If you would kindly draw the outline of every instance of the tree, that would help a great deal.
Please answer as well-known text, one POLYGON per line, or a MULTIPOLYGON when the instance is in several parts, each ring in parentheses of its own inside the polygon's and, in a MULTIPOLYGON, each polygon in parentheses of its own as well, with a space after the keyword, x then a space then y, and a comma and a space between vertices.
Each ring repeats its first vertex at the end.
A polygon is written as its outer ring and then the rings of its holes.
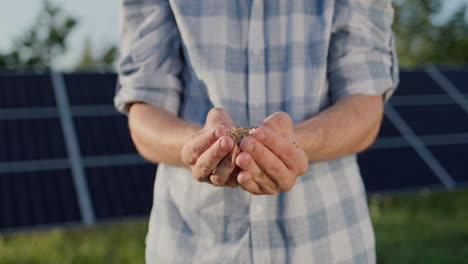
POLYGON ((62 9, 46 0, 44 0, 42 9, 34 25, 21 36, 12 43, 14 48, 10 53, 0 54, 0 70, 11 70, 47 71, 51 70, 53 62, 57 57, 63 54, 67 50, 66 41, 70 34, 77 24, 77 19, 64 13, 62 9))
POLYGON ((105 50, 100 56, 95 57, 92 47, 91 40, 87 38, 84 43, 82 53, 78 62, 75 66, 73 70, 78 72, 89 71, 108 71, 113 69, 113 64, 117 57, 118 50, 116 46, 112 45, 105 50))
POLYGON ((394 2, 395 10, 395 20, 393 28, 396 34, 397 51, 401 66, 407 67, 418 67, 430 63, 434 63, 442 65, 466 65, 468 62, 468 24, 466 20, 467 9, 466 5, 461 8, 444 22, 439 24, 434 22, 435 18, 439 13, 442 7, 441 0, 402 0, 394 2))

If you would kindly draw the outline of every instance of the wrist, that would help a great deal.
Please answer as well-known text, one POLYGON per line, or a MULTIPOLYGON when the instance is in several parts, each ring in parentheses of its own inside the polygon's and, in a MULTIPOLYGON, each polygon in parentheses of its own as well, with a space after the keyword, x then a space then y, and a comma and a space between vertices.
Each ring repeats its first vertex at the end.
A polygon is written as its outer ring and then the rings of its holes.
POLYGON ((299 145, 306 154, 310 162, 316 161, 320 159, 318 155, 323 146, 322 146, 324 141, 323 128, 320 124, 321 121, 317 118, 313 118, 305 121, 296 125, 295 125, 294 129, 298 145, 299 145))

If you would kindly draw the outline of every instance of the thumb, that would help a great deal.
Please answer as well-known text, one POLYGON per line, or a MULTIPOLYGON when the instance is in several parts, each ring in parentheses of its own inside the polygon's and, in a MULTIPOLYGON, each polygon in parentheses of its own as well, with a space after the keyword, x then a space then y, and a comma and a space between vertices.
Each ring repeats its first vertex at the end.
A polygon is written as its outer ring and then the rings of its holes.
POLYGON ((228 112, 223 108, 219 107, 215 107, 217 108, 212 108, 208 113, 205 125, 205 127, 215 128, 220 126, 224 126, 226 128, 230 127, 234 125, 234 123, 228 112))
POLYGON ((294 132, 294 126, 293 121, 289 115, 290 114, 288 114, 284 112, 276 112, 269 116, 263 121, 262 126, 265 126, 281 134, 287 135, 289 136, 293 136, 294 132))

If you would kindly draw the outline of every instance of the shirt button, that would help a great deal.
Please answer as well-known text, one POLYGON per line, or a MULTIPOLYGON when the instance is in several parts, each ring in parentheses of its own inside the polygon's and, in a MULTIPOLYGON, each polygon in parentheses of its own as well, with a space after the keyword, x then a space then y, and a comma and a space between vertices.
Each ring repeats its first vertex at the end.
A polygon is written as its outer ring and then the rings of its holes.
POLYGON ((263 207, 259 205, 258 204, 255 208, 255 212, 256 214, 260 214, 263 213, 263 207))

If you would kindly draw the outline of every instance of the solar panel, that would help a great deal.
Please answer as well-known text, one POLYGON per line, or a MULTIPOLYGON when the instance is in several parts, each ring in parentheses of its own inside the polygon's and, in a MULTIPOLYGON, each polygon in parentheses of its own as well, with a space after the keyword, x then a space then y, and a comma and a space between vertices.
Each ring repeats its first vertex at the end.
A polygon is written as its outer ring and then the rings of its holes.
MULTIPOLYGON (((63 113, 55 104, 53 85, 50 75, 0 75, 0 216, 0 230, 46 224, 84 221, 80 209, 80 201, 77 197, 72 173, 62 130, 63 113)), ((81 152, 82 162, 95 216, 100 219, 148 214, 152 205, 153 186, 156 166, 145 162, 139 157, 129 134, 126 117, 113 110, 112 104, 117 76, 113 74, 63 74, 72 116, 68 116, 73 123, 81 152)), ((468 174, 464 171, 468 149, 468 114, 439 86, 425 70, 401 71, 400 85, 390 103, 401 120, 416 134, 417 139, 426 144, 429 155, 433 156, 457 183, 468 183, 468 174)), ((373 193, 439 186, 443 186, 437 175, 420 155, 415 146, 408 143, 408 131, 400 130, 402 126, 389 115, 384 117, 375 147, 368 150, 358 156, 364 182, 368 191, 373 193)), ((445 70, 441 72, 462 92, 468 93, 464 80, 468 69, 458 70, 445 70)))
POLYGON ((117 116, 105 116, 83 117, 74 118, 82 155, 88 156, 89 155, 103 155, 125 153, 136 153, 136 150, 130 136, 127 124, 127 118, 121 115, 117 116))
POLYGON ((67 89, 70 102, 71 105, 90 105, 109 104, 113 104, 113 99, 115 91, 117 78, 115 74, 107 74, 91 73, 79 74, 73 73, 75 74, 68 74, 64 75, 65 83, 67 89))
POLYGON ((55 171, 27 172, 18 173, 0 174, 0 230, 9 228, 40 225, 55 223, 74 222, 80 221, 80 216, 74 188, 71 175, 69 170, 59 170, 55 171))
POLYGON ((153 186, 156 168, 154 165, 139 165, 135 166, 122 166, 98 168, 91 168, 86 170, 87 177, 94 206, 97 218, 104 218, 133 215, 145 215, 149 213, 152 205, 153 186))
POLYGON ((0 120, 0 140, 1 144, 0 151, 0 162, 44 159, 61 158, 66 157, 66 151, 60 123, 58 119, 33 119, 29 120, 0 120))
POLYGON ((443 75, 447 77, 458 89, 460 92, 464 93, 468 93, 468 86, 467 82, 468 70, 466 69, 457 69, 455 70, 443 70, 441 71, 443 75))
POLYGON ((467 166, 468 158, 468 144, 458 144, 456 145, 434 146, 429 147, 432 152, 447 170, 457 183, 468 183, 468 164, 467 166))
POLYGON ((468 116, 459 105, 453 105, 444 105, 422 106, 404 106, 396 107, 396 109, 400 114, 408 123, 417 135, 449 134, 454 133, 468 133, 468 116))
POLYGON ((440 94, 446 93, 439 87, 435 81, 431 79, 429 75, 423 70, 407 71, 402 70, 400 73, 400 84, 398 89, 396 90, 395 95, 417 95, 440 94))
POLYGON ((387 191, 419 188, 429 186, 441 185, 441 183, 435 175, 411 148, 407 148, 368 150, 358 156, 362 175, 367 191, 371 192, 387 191))
POLYGON ((35 107, 40 107, 55 106, 55 101, 49 75, 35 75, 31 74, 27 75, 19 74, 17 75, 0 75, 0 108, 12 108, 35 107))
POLYGON ((401 134, 398 130, 391 122, 388 118, 384 116, 379 133, 378 137, 390 137, 401 136, 401 134))

